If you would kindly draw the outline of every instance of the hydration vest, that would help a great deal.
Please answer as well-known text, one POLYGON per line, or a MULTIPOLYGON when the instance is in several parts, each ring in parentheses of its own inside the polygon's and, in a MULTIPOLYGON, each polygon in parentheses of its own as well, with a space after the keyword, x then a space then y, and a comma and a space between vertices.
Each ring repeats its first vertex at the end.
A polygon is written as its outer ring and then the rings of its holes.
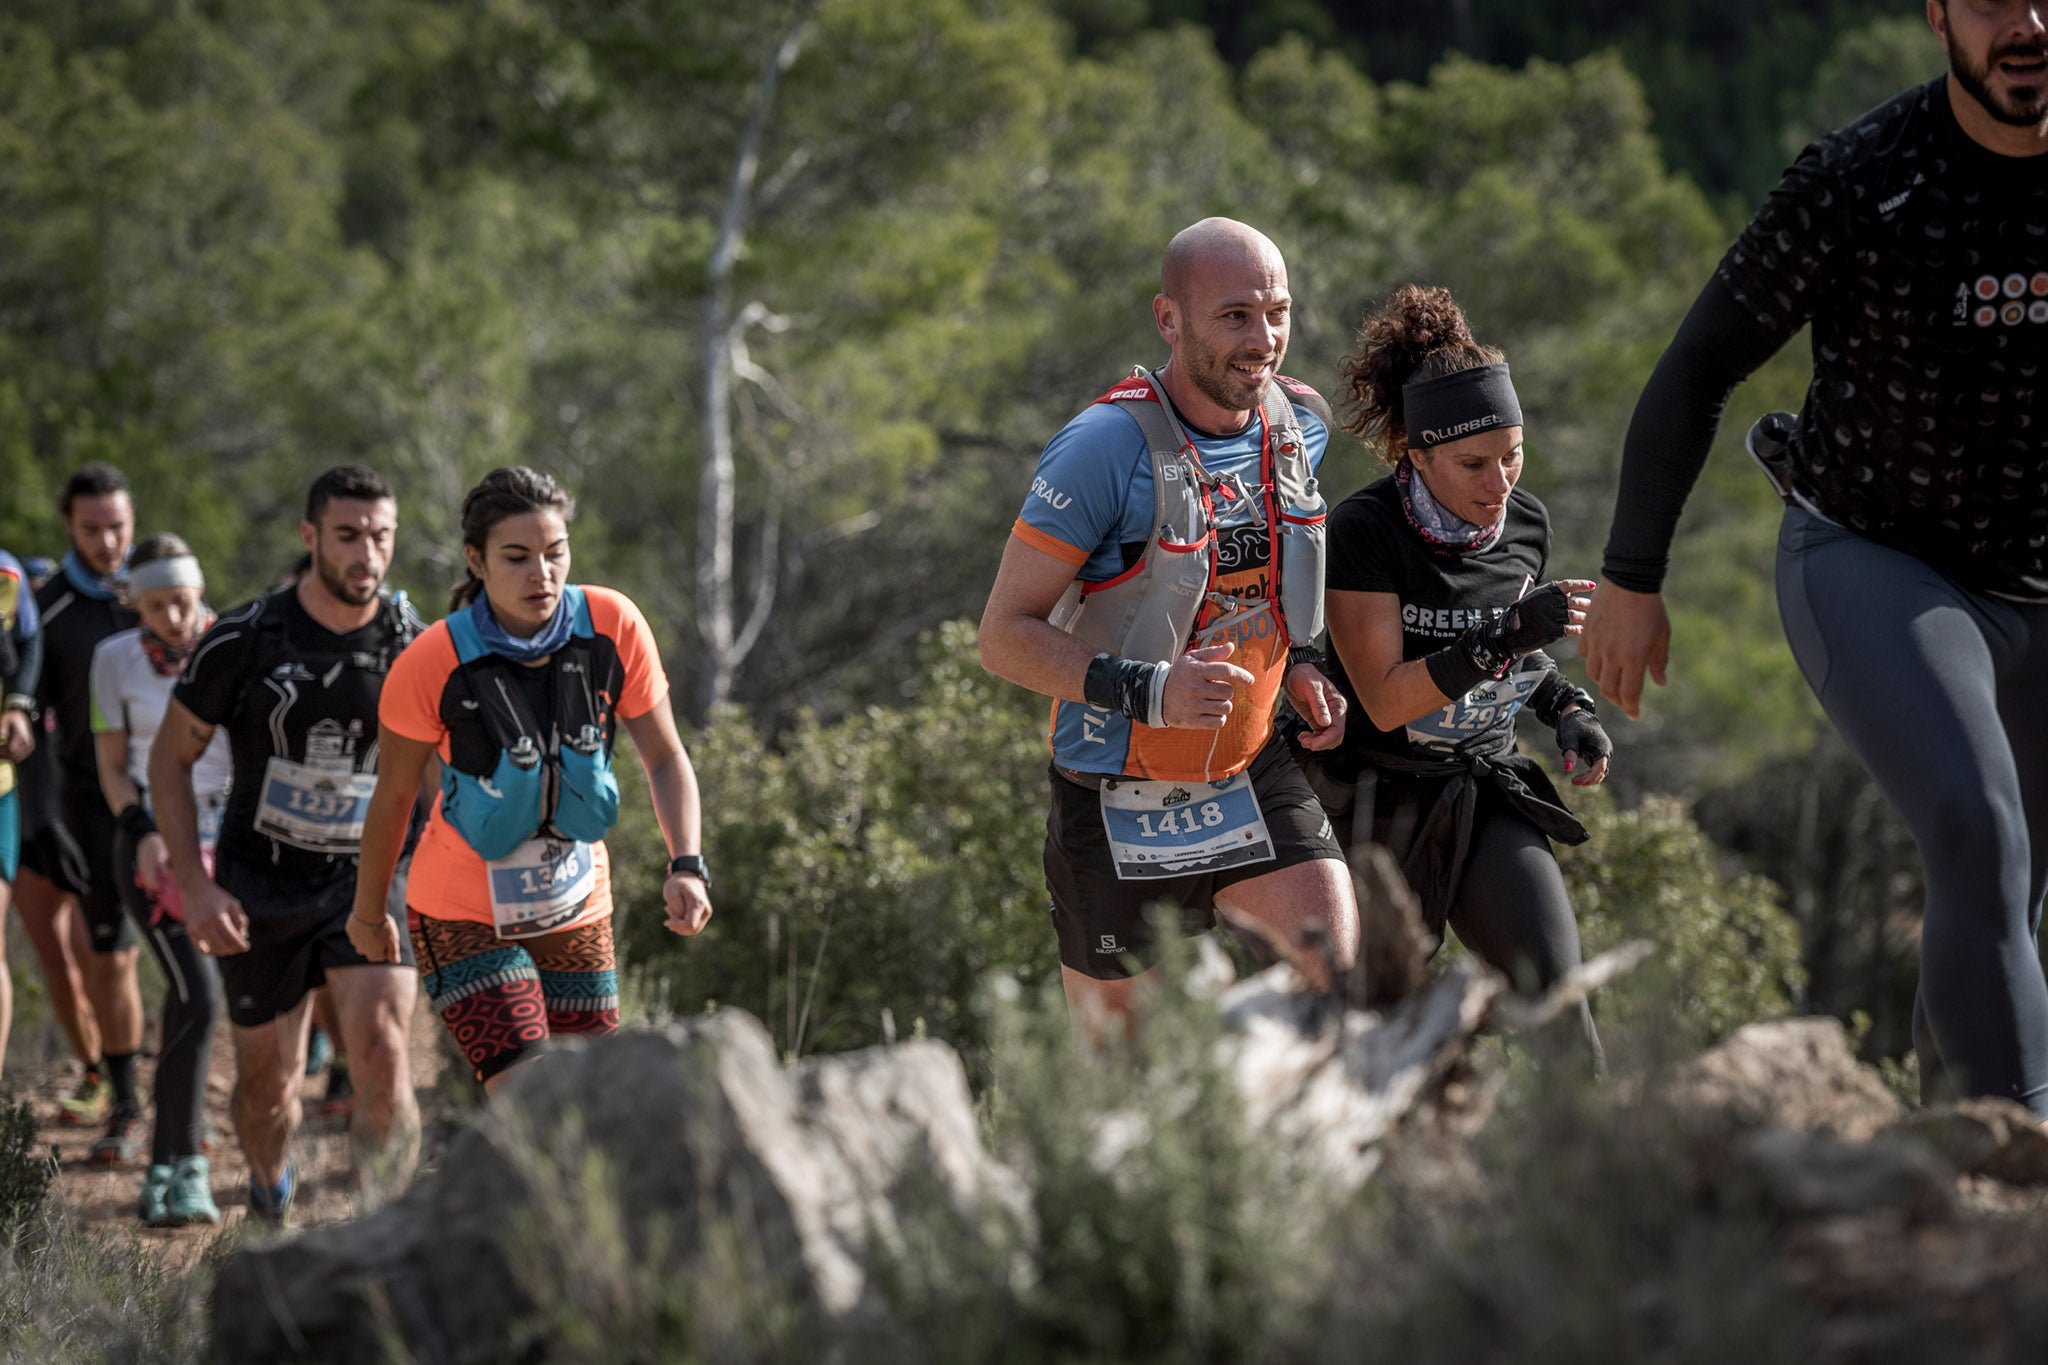
POLYGON ((564 590, 564 603, 572 613, 572 638, 542 666, 552 673, 553 714, 536 718, 519 677, 527 668, 487 649, 467 609, 456 611, 445 620, 460 664, 449 680, 441 714, 451 729, 450 760, 442 768, 442 815, 468 845, 487 861, 505 857, 528 840, 546 834, 588 842, 600 841, 616 821, 620 794, 611 761, 616 683, 606 683, 617 670, 617 655, 610 641, 596 635, 583 589, 570 584, 564 590))
MULTIPOLYGON (((249 624, 255 640, 241 693, 241 705, 252 708, 264 706, 263 683, 278 665, 303 661, 303 652, 294 649, 288 637, 287 614, 282 604, 283 596, 297 592, 293 586, 276 588, 258 599, 257 611, 249 624)), ((380 599, 379 612, 387 641, 375 656, 357 653, 351 661, 357 668, 368 668, 381 678, 388 673, 392 662, 421 632, 423 627, 404 590, 396 590, 380 599)), ((292 757, 281 733, 273 733, 273 752, 280 758, 292 757)), ((374 719, 371 737, 374 741, 374 719)))
POLYGON ((1158 380, 1142 367, 1097 401, 1116 404, 1137 421, 1147 441, 1156 506, 1151 537, 1139 561, 1104 583, 1073 582, 1048 617, 1051 624, 1115 656, 1171 663, 1190 647, 1197 633, 1224 618, 1248 619, 1276 609, 1290 645, 1307 645, 1322 632, 1327 504, 1320 493, 1292 400, 1298 396, 1332 426, 1328 405, 1313 390, 1289 380, 1269 380, 1259 402, 1263 432, 1261 472, 1274 587, 1272 599, 1241 598, 1217 590, 1218 552, 1214 530, 1216 497, 1236 495, 1206 469, 1158 380))

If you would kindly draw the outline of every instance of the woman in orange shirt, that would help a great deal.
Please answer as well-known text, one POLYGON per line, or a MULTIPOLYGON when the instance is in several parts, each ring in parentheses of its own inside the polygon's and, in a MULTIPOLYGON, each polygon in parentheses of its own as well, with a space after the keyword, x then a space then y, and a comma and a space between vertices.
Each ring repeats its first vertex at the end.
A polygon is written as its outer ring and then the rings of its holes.
POLYGON ((425 990, 488 1091, 512 1065, 556 1033, 613 1033, 619 1018, 608 855, 602 838, 616 818, 619 795, 609 760, 619 721, 633 737, 671 857, 663 891, 667 928, 684 935, 700 932, 711 915, 696 779, 668 706, 668 686, 649 627, 635 604, 614 590, 568 584, 570 498, 551 478, 524 467, 494 470, 465 497, 462 518, 467 578, 456 590, 448 618, 428 629, 395 660, 381 693, 378 779, 366 818, 350 939, 371 961, 398 961, 397 930, 382 909, 429 756, 441 757, 441 790, 413 859, 407 889, 408 923, 425 990))

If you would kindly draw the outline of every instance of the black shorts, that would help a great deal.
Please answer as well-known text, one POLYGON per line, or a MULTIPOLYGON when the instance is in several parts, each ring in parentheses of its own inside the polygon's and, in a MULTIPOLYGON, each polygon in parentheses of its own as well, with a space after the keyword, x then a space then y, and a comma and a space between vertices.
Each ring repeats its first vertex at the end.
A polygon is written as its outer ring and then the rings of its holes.
MULTIPOLYGON (((218 958, 229 1020, 239 1027, 259 1027, 291 1011, 313 990, 325 984, 329 970, 354 966, 391 966, 366 960, 348 939, 346 927, 356 889, 354 875, 342 875, 312 890, 280 883, 266 873, 222 860, 218 870, 218 883, 240 902, 248 919, 249 950, 218 958)), ((386 905, 398 932, 402 967, 414 968, 413 952, 403 908, 405 879, 402 867, 386 905)))
POLYGON ((126 912, 113 872, 114 842, 118 826, 95 782, 89 796, 74 797, 67 791, 61 802, 62 820, 44 823, 23 841, 21 866, 45 878, 64 892, 78 897, 95 953, 109 953, 138 946, 137 933, 126 912))
POLYGON ((1310 861, 1344 858, 1324 811, 1281 739, 1275 738, 1250 764, 1252 786, 1275 850, 1271 860, 1179 877, 1141 880, 1120 880, 1113 862, 1098 789, 1071 780, 1055 767, 1051 773, 1051 803, 1044 863, 1062 965, 1086 976, 1106 980, 1124 979, 1156 963, 1164 955, 1147 912, 1156 904, 1178 912, 1183 936, 1195 936, 1215 926, 1214 897, 1217 890, 1310 861))
POLYGON ((28 819, 29 812, 24 801, 21 812, 23 816, 17 869, 34 873, 51 883, 62 893, 77 896, 90 879, 83 854, 73 836, 60 822, 46 819, 37 823, 28 819))

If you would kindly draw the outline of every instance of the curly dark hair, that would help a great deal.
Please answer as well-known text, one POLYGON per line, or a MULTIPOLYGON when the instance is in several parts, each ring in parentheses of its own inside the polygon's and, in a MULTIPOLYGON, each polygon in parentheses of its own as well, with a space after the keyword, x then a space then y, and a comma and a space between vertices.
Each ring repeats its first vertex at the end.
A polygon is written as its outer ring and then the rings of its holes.
POLYGON ((1406 284, 1362 321, 1355 348, 1339 364, 1344 429, 1369 444, 1386 465, 1398 465, 1408 452, 1402 387, 1412 380, 1437 378, 1464 370, 1505 362, 1501 351, 1476 341, 1462 312, 1447 289, 1406 284))

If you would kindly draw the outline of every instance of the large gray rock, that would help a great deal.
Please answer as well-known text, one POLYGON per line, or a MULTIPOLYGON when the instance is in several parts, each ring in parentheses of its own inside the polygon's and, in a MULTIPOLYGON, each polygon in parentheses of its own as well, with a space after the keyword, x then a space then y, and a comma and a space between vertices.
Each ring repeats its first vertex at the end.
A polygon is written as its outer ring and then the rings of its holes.
POLYGON ((1904 1109, 1875 1071, 1856 1060, 1844 1029, 1836 1019, 1807 1017, 1744 1026, 1722 1043, 1678 1069, 1663 1087, 1664 1099, 1708 1126, 1735 1128, 1772 1127, 1862 1142, 1901 1119, 1904 1109))
MULTIPOLYGON (((242 1250, 223 1267, 214 1294, 213 1358, 225 1361, 389 1360, 396 1349, 417 1362, 576 1358, 578 1345, 549 1337, 564 1322, 600 1322, 631 1285, 690 1285, 693 1269, 736 1256, 776 1311, 855 1319, 875 1303, 864 1260, 870 1239, 895 1233, 899 1200, 949 1200, 964 1220, 1022 1207, 1018 1181, 982 1150, 963 1069, 950 1048, 922 1041, 784 1067, 761 1026, 746 1014, 728 1011, 553 1052, 522 1069, 404 1197, 365 1219, 242 1250)), ((728 1311, 707 1301, 692 1312, 728 1311)))

